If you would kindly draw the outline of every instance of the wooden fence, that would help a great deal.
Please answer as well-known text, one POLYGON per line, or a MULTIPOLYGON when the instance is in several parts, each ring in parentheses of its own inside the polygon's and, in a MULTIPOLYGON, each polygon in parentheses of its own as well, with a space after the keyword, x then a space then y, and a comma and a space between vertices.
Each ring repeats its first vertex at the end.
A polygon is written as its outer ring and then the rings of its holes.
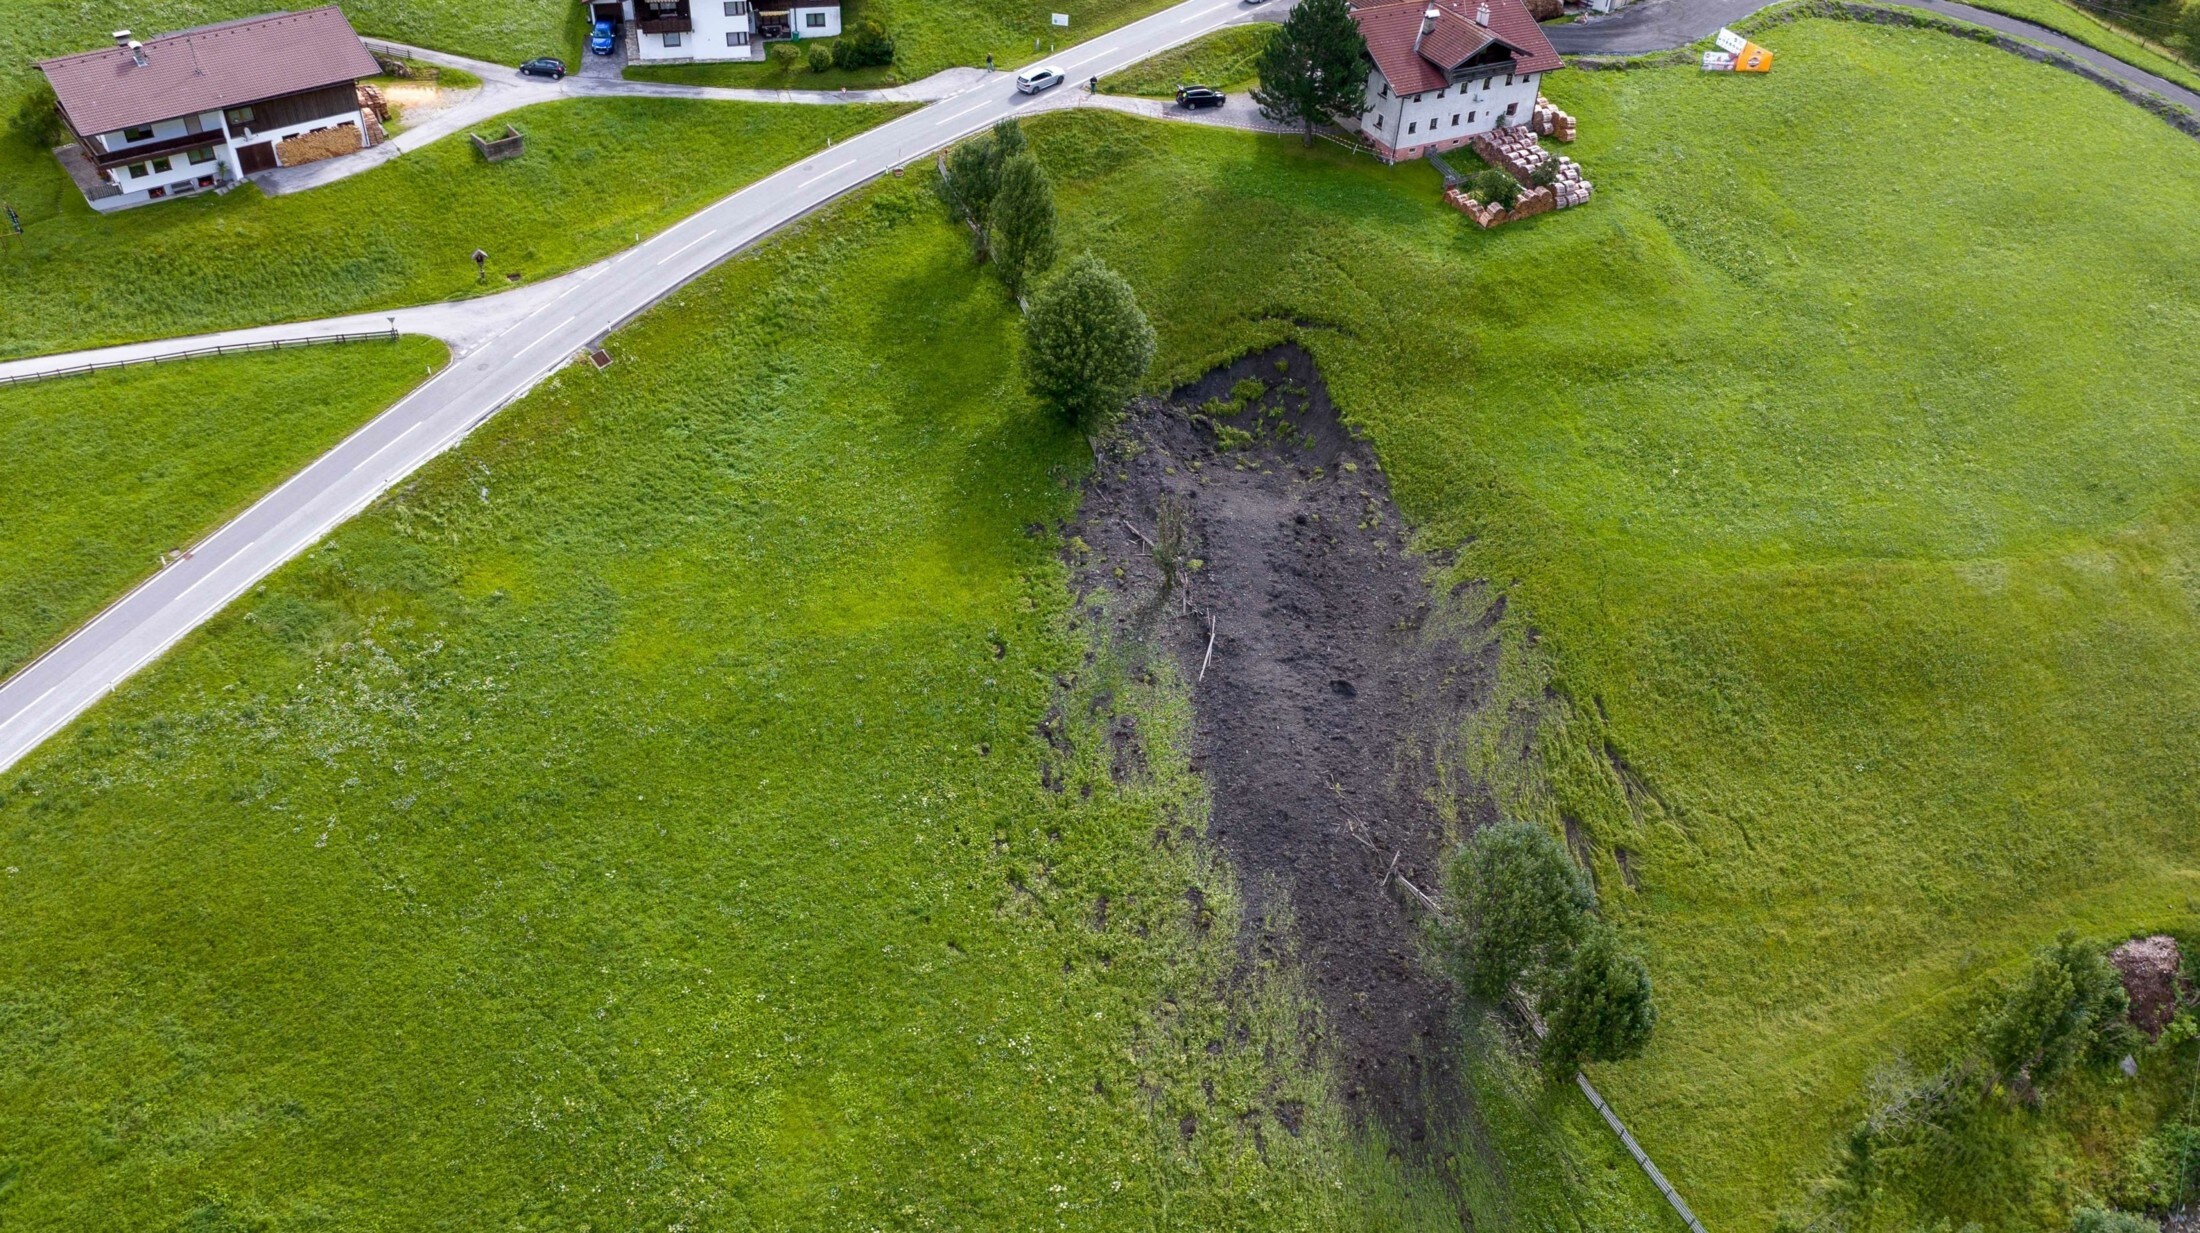
POLYGON ((0 375, 0 385, 22 384, 55 378, 85 375, 98 371, 202 357, 338 343, 366 341, 395 341, 401 336, 393 326, 387 330, 221 344, 134 358, 119 358, 95 361, 69 367, 15 375, 0 375))

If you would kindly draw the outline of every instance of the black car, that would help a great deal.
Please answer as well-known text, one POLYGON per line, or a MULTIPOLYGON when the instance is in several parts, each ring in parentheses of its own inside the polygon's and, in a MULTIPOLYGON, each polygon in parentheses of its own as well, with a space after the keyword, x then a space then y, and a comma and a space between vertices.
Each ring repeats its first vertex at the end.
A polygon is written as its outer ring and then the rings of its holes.
POLYGON ((566 66, 562 60, 551 57, 540 57, 526 62, 519 66, 519 72, 524 75, 530 75, 561 79, 567 72, 566 66))
POLYGON ((1189 109, 1214 108, 1222 106, 1227 96, 1221 91, 1205 86, 1179 86, 1176 92, 1176 100, 1179 106, 1189 109))

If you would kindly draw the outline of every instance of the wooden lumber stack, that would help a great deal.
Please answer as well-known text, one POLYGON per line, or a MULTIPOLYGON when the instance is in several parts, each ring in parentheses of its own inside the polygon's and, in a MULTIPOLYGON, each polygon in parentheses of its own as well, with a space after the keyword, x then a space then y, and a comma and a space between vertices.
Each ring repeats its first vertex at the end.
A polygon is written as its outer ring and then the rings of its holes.
POLYGON ((277 144, 276 150, 279 166, 290 167, 354 153, 362 148, 362 133, 357 125, 346 123, 283 140, 277 144))
POLYGON ((1554 156, 1542 148, 1534 131, 1526 126, 1510 126, 1475 135, 1470 142, 1476 153, 1492 166, 1506 172, 1525 187, 1534 187, 1536 171, 1555 158, 1555 179, 1549 187, 1553 190, 1555 208, 1566 208, 1585 203, 1591 195, 1592 185, 1583 178, 1579 165, 1564 156, 1554 156))

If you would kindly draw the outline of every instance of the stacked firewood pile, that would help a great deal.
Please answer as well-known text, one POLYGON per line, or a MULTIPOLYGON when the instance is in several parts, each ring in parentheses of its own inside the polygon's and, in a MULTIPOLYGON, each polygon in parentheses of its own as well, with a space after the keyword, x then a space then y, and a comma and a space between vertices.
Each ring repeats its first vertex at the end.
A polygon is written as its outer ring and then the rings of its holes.
POLYGON ((278 143, 276 149, 279 165, 289 167, 353 153, 362 148, 362 133, 357 125, 347 123, 286 139, 278 143))
POLYGON ((1562 143, 1572 143, 1576 137, 1576 122, 1574 117, 1558 108, 1539 93, 1531 114, 1531 127, 1535 133, 1545 136, 1551 136, 1562 143))
POLYGON ((1484 229, 1558 209, 1556 193, 1551 185, 1524 190, 1510 210, 1496 204, 1477 201, 1460 187, 1445 189, 1444 200, 1473 220, 1479 228, 1484 229))
POLYGON ((1525 187, 1537 188, 1538 170, 1555 161, 1548 185, 1553 191, 1554 208, 1568 208, 1588 202, 1593 185, 1583 177, 1578 164, 1563 156, 1554 156, 1542 148, 1534 132, 1525 126, 1510 126, 1475 135, 1471 140, 1472 148, 1489 164, 1509 174, 1525 187))

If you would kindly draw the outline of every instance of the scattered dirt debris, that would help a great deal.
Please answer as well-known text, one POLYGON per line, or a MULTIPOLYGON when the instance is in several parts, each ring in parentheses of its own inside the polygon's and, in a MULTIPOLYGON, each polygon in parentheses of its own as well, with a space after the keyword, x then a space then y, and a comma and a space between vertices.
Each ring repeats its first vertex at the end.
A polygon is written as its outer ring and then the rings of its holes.
POLYGON ((2165 934, 2129 940, 2111 951, 2109 958, 2119 975, 2130 999, 2129 1018, 2133 1025, 2155 1040, 2176 1012, 2182 986, 2180 949, 2175 939, 2165 934))
MULTIPOLYGON (((1447 834, 1434 800, 1437 752, 1447 748, 1466 712, 1487 700, 1494 675, 1494 643, 1471 655, 1460 649, 1495 623, 1494 611, 1470 626, 1433 607, 1424 558, 1404 554, 1408 533, 1373 451, 1342 426, 1309 354, 1291 345, 1248 356, 1160 399, 1141 400, 1104 447, 1068 542, 1079 595, 1112 592, 1105 611, 1117 642, 1175 656, 1196 711, 1192 767, 1205 775, 1212 800, 1211 836, 1233 860, 1246 902, 1239 946, 1248 957, 1257 949, 1267 887, 1286 893, 1308 982, 1321 1002, 1344 1093, 1356 1116, 1377 1118, 1400 1144, 1427 1142, 1434 1125, 1453 1125, 1464 1100, 1448 1052, 1449 989, 1420 953, 1417 904, 1393 874, 1433 894, 1447 834), (1166 590, 1156 544, 1170 544, 1163 509, 1184 515, 1178 586, 1166 590)), ((1298 1133, 1297 1108, 1277 1110, 1287 1132, 1298 1133)), ((1485 804, 1469 803, 1469 823, 1490 816, 1485 804)))

